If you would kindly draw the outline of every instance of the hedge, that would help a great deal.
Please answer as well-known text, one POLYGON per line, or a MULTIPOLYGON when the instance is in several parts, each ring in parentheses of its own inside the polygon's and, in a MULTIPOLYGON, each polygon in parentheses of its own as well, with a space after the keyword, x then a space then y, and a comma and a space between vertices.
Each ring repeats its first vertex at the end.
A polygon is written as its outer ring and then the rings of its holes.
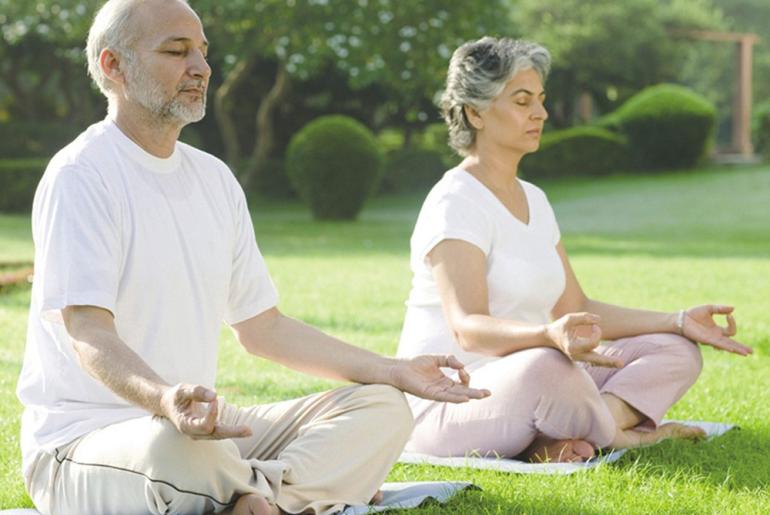
POLYGON ((629 155, 627 146, 624 138, 600 127, 581 126, 568 129, 545 133, 541 140, 540 149, 536 152, 525 156, 520 165, 522 175, 533 179, 554 178, 566 176, 601 175, 621 171, 629 167, 629 155))
POLYGON ((386 157, 385 170, 380 191, 386 193, 419 192, 424 193, 436 183, 447 169, 441 153, 431 150, 420 148, 404 148, 390 152, 386 157))
POLYGON ((716 109, 708 100, 691 90, 682 86, 670 84, 661 84, 646 88, 631 98, 618 109, 608 120, 619 125, 621 131, 627 138, 633 164, 638 168, 648 170, 694 167, 705 155, 711 143, 716 119, 716 109))
POLYGON ((48 163, 49 158, 31 158, 27 159, 0 159, 0 212, 27 212, 31 211, 32 202, 37 185, 48 163))
POLYGON ((350 117, 338 115, 322 116, 311 122, 294 135, 290 142, 286 156, 286 171, 294 188, 310 207, 315 219, 354 219, 362 208, 365 201, 374 191, 380 179, 383 158, 373 134, 363 125, 350 117))

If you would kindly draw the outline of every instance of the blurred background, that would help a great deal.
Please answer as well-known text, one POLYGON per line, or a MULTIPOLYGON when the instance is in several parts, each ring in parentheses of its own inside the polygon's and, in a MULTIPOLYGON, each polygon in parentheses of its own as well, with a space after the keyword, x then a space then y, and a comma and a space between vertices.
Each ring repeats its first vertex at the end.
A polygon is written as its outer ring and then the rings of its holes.
MULTIPOLYGON (((372 187, 375 194, 426 189, 456 159, 446 145, 446 133, 435 105, 452 51, 464 41, 487 35, 527 38, 545 45, 553 55, 553 70, 547 85, 550 117, 541 153, 522 164, 524 173, 552 176, 591 174, 691 167, 706 160, 757 161, 770 147, 770 40, 763 34, 770 25, 770 3, 766 0, 459 0, 189 0, 202 19, 211 46, 210 59, 213 71, 208 98, 208 115, 202 122, 185 128, 182 139, 221 157, 231 166, 250 196, 295 197, 302 173, 286 173, 287 149, 293 137, 310 121, 327 114, 346 115, 370 131, 381 157, 372 187), (644 156, 665 154, 660 145, 676 148, 695 144, 691 159, 651 161, 644 156), (643 147, 666 124, 685 139, 643 147), (586 146, 602 149, 599 154, 585 155, 586 146), (638 122, 644 113, 655 122, 638 122)), ((88 28, 99 0, 0 0, 0 203, 0 211, 28 211, 32 192, 49 157, 87 126, 105 117, 105 102, 87 77, 83 49, 88 28)))

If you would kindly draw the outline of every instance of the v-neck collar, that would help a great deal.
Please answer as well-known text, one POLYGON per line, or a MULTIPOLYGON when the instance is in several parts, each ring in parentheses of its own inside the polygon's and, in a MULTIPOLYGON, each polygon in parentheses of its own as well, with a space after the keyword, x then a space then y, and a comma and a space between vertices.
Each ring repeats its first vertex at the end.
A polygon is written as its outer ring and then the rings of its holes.
POLYGON ((514 215, 490 189, 485 184, 464 168, 458 167, 454 169, 462 173, 462 176, 468 177, 471 183, 485 192, 483 193, 491 198, 493 203, 517 224, 526 229, 531 230, 533 226, 535 215, 525 184, 520 179, 516 178, 522 188, 523 193, 527 204, 529 219, 528 223, 526 223, 514 215))

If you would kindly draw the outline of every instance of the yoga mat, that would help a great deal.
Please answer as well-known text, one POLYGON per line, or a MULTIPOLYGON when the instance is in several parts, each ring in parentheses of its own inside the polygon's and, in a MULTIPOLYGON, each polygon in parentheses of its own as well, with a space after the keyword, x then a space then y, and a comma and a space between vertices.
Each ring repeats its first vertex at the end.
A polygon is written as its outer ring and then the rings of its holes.
MULTIPOLYGON (((569 474, 589 470, 602 464, 615 462, 626 453, 626 449, 619 449, 605 454, 599 455, 585 462, 579 463, 533 463, 510 459, 499 458, 467 457, 439 457, 415 453, 403 453, 399 459, 399 463, 424 464, 460 468, 464 467, 522 474, 569 474)), ((734 424, 694 421, 673 421, 688 425, 700 427, 707 433, 707 439, 711 439, 724 433, 733 428, 734 424)), ((665 419, 663 422, 672 422, 665 419)))

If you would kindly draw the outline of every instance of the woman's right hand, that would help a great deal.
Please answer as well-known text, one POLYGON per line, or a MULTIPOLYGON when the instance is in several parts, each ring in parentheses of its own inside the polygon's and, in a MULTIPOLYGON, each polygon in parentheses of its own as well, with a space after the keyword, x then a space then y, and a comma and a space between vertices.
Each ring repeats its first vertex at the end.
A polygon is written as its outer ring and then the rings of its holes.
POLYGON ((574 361, 582 361, 593 365, 614 368, 620 368, 624 366, 622 360, 597 353, 594 349, 600 344, 601 336, 601 330, 599 326, 600 318, 597 314, 585 313, 570 313, 554 321, 546 326, 546 334, 548 339, 554 347, 561 351, 569 358, 574 361))

